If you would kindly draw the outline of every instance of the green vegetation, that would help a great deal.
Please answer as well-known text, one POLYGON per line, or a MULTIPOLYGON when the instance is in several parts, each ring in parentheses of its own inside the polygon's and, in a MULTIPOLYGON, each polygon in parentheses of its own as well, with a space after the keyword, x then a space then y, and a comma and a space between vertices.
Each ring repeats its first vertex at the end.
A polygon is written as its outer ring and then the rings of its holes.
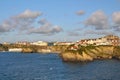
POLYGON ((8 49, 8 47, 4 45, 0 44, 0 51, 7 51, 8 49))
POLYGON ((88 60, 99 59, 109 59, 113 58, 120 59, 120 46, 105 45, 96 46, 94 45, 83 46, 81 45, 71 45, 67 47, 65 51, 60 54, 60 55, 64 61, 73 61, 71 60, 78 61, 88 61, 86 60, 90 61, 88 60))
POLYGON ((69 46, 59 45, 60 46, 56 45, 51 47, 52 51, 56 51, 63 52, 68 49, 66 48, 69 46))
POLYGON ((77 49, 74 50, 73 48, 73 50, 69 48, 76 46, 75 45, 71 45, 69 46, 68 46, 66 50, 65 51, 65 52, 69 52, 82 54, 82 53, 87 51, 85 50, 89 50, 97 48, 95 47, 97 46, 91 45, 85 46, 79 45, 78 44, 77 49))
POLYGON ((1 44, 0 47, 0 51, 8 51, 8 49, 13 48, 22 48, 23 50, 27 49, 26 50, 28 49, 32 51, 33 52, 37 52, 38 49, 46 49, 48 47, 46 46, 41 46, 29 45, 24 45, 12 44, 1 44))

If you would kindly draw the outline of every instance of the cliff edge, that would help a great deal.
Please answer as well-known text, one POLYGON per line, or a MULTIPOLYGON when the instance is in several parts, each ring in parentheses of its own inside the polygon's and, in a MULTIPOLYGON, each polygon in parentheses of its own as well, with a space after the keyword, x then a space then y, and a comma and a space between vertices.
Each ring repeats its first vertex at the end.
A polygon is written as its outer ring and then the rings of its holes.
POLYGON ((60 53, 60 57, 61 57, 63 61, 68 61, 72 62, 77 61, 75 62, 86 61, 92 61, 96 59, 109 59, 113 58, 120 59, 120 47, 118 46, 78 46, 80 47, 76 50, 70 50, 69 48, 64 51, 65 52, 60 53))

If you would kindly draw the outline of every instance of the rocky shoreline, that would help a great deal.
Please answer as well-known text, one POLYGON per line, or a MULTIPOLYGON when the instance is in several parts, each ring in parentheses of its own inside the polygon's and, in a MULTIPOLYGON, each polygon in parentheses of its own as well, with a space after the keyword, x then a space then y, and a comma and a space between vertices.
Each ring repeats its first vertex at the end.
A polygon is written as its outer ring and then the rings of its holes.
POLYGON ((67 50, 61 53, 60 52, 60 57, 61 57, 63 61, 68 62, 79 62, 88 61, 92 61, 98 59, 110 59, 115 58, 116 59, 120 59, 120 47, 118 46, 93 46, 92 48, 87 46, 88 47, 85 47, 81 46, 83 47, 79 48, 80 49, 75 51, 71 50, 67 50))
POLYGON ((19 45, 1 45, 0 47, 0 51, 10 51, 8 50, 13 49, 14 52, 14 49, 18 51, 20 50, 23 53, 52 53, 56 52, 54 53, 59 53, 59 55, 62 59, 63 61, 70 62, 79 62, 88 61, 92 61, 98 59, 110 59, 114 58, 116 59, 120 59, 120 46, 104 45, 99 46, 91 45, 84 46, 78 45, 78 48, 73 50, 72 47, 76 45, 64 46, 35 46, 27 45, 29 46, 19 45))

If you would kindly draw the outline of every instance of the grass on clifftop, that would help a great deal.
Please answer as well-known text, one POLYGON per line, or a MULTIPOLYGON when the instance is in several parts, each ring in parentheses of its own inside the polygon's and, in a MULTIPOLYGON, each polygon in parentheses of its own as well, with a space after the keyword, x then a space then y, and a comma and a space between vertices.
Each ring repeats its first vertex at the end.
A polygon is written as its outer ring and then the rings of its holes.
POLYGON ((72 45, 68 46, 68 47, 65 51, 65 52, 69 52, 82 54, 82 53, 87 51, 85 50, 89 50, 97 48, 95 47, 97 46, 91 45, 85 46, 79 45, 78 44, 77 49, 73 50, 75 49, 71 50, 73 49, 69 49, 75 45, 72 45))

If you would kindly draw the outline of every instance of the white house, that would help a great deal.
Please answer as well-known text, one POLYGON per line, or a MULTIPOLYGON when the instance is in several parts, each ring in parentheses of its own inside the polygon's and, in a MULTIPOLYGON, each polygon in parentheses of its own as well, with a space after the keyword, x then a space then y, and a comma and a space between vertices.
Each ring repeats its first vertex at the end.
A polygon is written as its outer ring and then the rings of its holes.
POLYGON ((12 52, 22 52, 22 48, 11 48, 7 51, 12 52))
POLYGON ((48 42, 39 41, 31 43, 31 45, 43 46, 48 46, 48 43, 46 43, 48 42))
POLYGON ((85 39, 80 41, 79 43, 82 45, 94 44, 95 45, 119 45, 120 44, 120 40, 118 36, 110 35, 100 38, 92 39, 85 39))
POLYGON ((64 46, 68 46, 74 44, 73 42, 57 42, 53 44, 56 45, 61 46, 59 45, 64 46))

